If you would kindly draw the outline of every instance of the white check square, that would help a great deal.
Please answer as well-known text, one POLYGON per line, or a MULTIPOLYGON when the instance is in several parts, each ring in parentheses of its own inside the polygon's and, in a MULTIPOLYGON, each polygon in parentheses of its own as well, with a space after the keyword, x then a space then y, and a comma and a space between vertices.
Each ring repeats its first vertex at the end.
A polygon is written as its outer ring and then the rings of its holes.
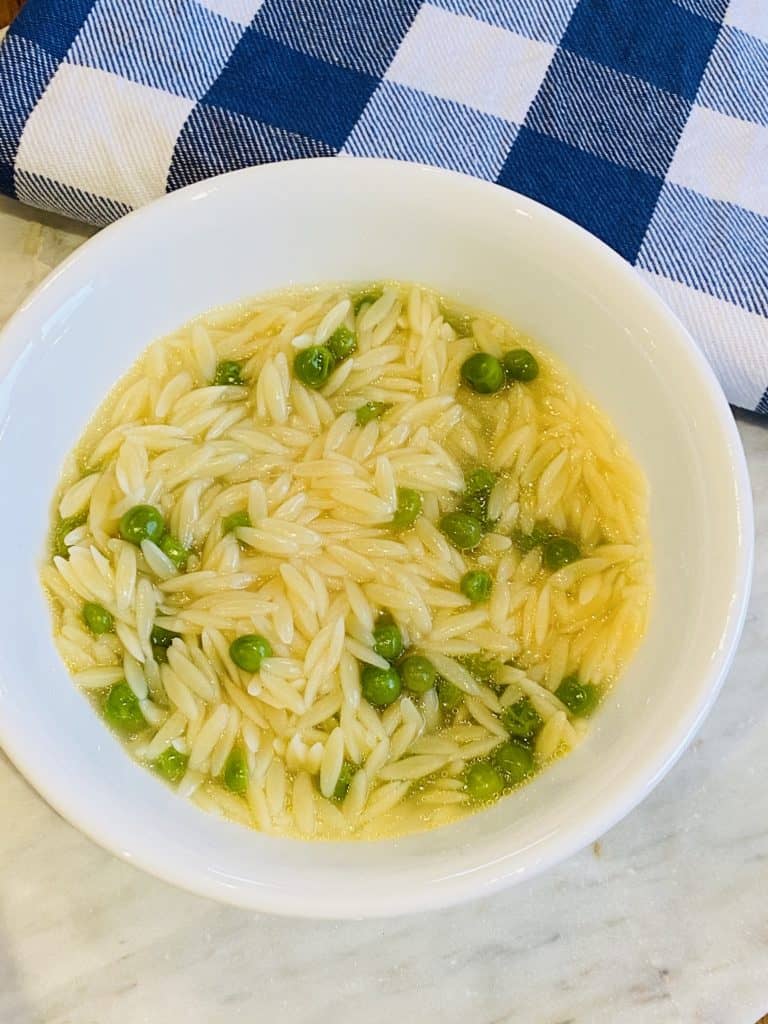
POLYGON ((105 71, 63 63, 24 127, 17 157, 18 170, 48 177, 68 185, 136 207, 164 192, 175 143, 183 125, 194 105, 194 101, 132 82, 105 71))
POLYGON ((386 73, 388 80, 521 124, 540 85, 555 51, 554 45, 528 39, 514 32, 425 4, 420 10, 386 73))
POLYGON ((762 39, 768 42, 768 5, 765 0, 730 0, 724 19, 724 23, 762 39))
POLYGON ((222 16, 233 22, 245 26, 249 25, 254 16, 263 4, 264 0, 196 0, 199 4, 213 12, 222 16))
POLYGON ((736 204, 768 216, 768 127, 694 105, 679 141, 666 177, 668 181, 695 190, 714 199, 736 204))

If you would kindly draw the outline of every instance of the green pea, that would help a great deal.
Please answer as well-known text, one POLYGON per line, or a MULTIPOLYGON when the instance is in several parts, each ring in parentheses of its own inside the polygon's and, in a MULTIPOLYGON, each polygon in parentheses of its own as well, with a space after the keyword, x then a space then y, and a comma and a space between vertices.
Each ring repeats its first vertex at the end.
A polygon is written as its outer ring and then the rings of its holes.
POLYGON ((363 426, 372 420, 381 418, 392 406, 391 403, 387 403, 376 401, 370 401, 360 406, 356 411, 356 421, 358 426, 363 426))
POLYGON ((54 556, 59 556, 65 558, 69 558, 69 548, 65 541, 65 537, 75 529, 85 524, 87 520, 87 513, 82 513, 75 516, 60 519, 54 529, 52 539, 52 551, 54 556))
POLYGON ((565 705, 572 714, 578 717, 589 717, 598 706, 601 696, 601 691, 599 687, 593 684, 580 682, 577 675, 573 674, 563 679, 555 692, 555 696, 565 705))
POLYGON ((529 382, 535 379, 539 372, 539 365, 534 356, 527 350, 522 348, 509 351, 503 356, 502 363, 507 379, 516 381, 529 382))
POLYGON ((444 321, 452 327, 458 337, 467 337, 471 335, 473 317, 468 314, 463 314, 449 308, 443 307, 441 311, 444 321))
POLYGON ((86 602, 83 607, 83 618, 88 628, 93 634, 98 635, 104 634, 112 631, 114 624, 113 616, 100 604, 93 602, 86 602))
POLYGON ((159 663, 165 663, 168 661, 167 650, 171 645, 174 639, 179 638, 182 634, 168 630, 156 625, 151 629, 150 639, 155 660, 159 663))
POLYGON ((235 639, 230 646, 229 653, 234 663, 240 668, 248 672, 254 673, 258 671, 263 659, 271 657, 273 652, 271 645, 266 638, 258 634, 246 634, 235 639))
POLYGON ((298 352, 295 357, 293 366, 295 375, 302 383, 311 388, 317 389, 323 386, 334 368, 334 358, 329 348, 322 346, 311 346, 298 352))
POLYGON ((153 646, 158 646, 166 649, 171 646, 173 640, 181 637, 181 634, 164 628, 157 625, 153 625, 150 635, 150 640, 153 646))
POLYGON ((114 684, 109 690, 104 702, 103 709, 105 717, 112 726, 122 732, 130 734, 138 732, 146 726, 146 721, 141 711, 139 701, 125 681, 114 684))
POLYGON ((357 349, 357 342, 356 335, 347 326, 342 325, 333 332, 326 343, 336 361, 340 362, 344 360, 354 353, 357 349))
POLYGON ((249 775, 246 757, 244 753, 239 747, 235 747, 230 753, 225 763, 223 774, 224 785, 232 792, 242 796, 247 790, 249 775))
POLYGON ((183 754, 176 750, 173 746, 169 746, 152 764, 153 769, 164 777, 170 782, 175 783, 179 781, 185 774, 189 758, 186 754, 183 754))
POLYGON ((546 567, 555 571, 579 559, 581 555, 578 545, 567 537, 555 537, 545 543, 543 550, 543 561, 546 567))
POLYGON ((484 529, 488 529, 488 505, 490 494, 495 482, 495 476, 487 469, 481 467, 471 472, 466 479, 464 496, 458 510, 472 516, 480 522, 484 529))
POLYGON ((444 712, 453 712, 460 706, 464 699, 464 693, 458 686, 441 677, 437 679, 436 688, 439 702, 444 712))
POLYGON ((499 660, 479 652, 462 656, 458 660, 477 681, 485 685, 496 686, 498 673, 501 667, 499 660))
POLYGON ((502 721, 510 736, 520 739, 529 740, 533 739, 543 726, 543 721, 528 697, 524 697, 504 709, 502 716, 502 721))
POLYGON ((364 306, 373 304, 383 294, 380 288, 365 290, 353 296, 353 308, 355 315, 358 315, 364 306))
POLYGON ((215 373, 213 383, 218 386, 227 385, 242 385, 245 383, 242 377, 242 363, 231 360, 226 360, 218 363, 215 373))
POLYGON ((479 492, 475 494, 465 496, 459 505, 458 510, 472 516, 484 525, 487 520, 487 515, 488 497, 487 493, 479 492))
POLYGON ((363 668, 361 675, 361 687, 363 697, 373 706, 379 708, 391 705, 401 693, 401 679, 396 669, 392 667, 385 669, 366 664, 363 668))
POLYGON ((407 689, 414 693, 421 694, 428 692, 435 685, 437 678, 437 673, 431 661, 420 655, 411 655, 404 659, 399 668, 403 683, 407 689))
POLYGON ((482 570, 471 570, 464 574, 460 582, 460 591, 474 604, 481 603, 487 601, 490 596, 492 588, 492 580, 490 574, 482 570))
POLYGON ((526 553, 534 548, 544 544, 554 537, 554 532, 548 523, 541 521, 536 523, 530 533, 526 534, 519 530, 513 531, 511 537, 514 544, 521 552, 526 553))
POLYGON ((391 662, 395 661, 403 652, 403 638, 398 626, 393 622, 385 620, 376 625, 373 631, 373 648, 376 654, 391 662))
POLYGON ((440 529, 456 548, 460 550, 466 550, 476 547, 482 538, 483 532, 482 523, 478 518, 462 511, 455 511, 442 517, 439 524, 440 529))
POLYGON ((476 762, 467 769, 465 775, 465 787, 471 799, 475 802, 482 803, 489 802, 497 798, 503 792, 503 779, 499 772, 491 765, 485 762, 476 762))
POLYGON ((150 505, 136 505, 125 512, 120 521, 119 528, 122 538, 138 546, 146 539, 157 544, 162 538, 166 530, 164 518, 158 509, 150 505))
POLYGON ((336 785, 331 798, 335 802, 341 803, 346 797, 357 768, 351 761, 344 760, 336 785))
POLYGON ((533 773, 534 767, 533 755, 528 747, 518 742, 510 742, 502 745, 493 752, 493 763, 508 785, 517 785, 533 773))
POLYGON ((185 569, 190 552, 175 538, 169 534, 165 534, 161 539, 158 545, 163 552, 181 572, 185 569))
POLYGON ((242 527, 251 527, 252 525, 248 512, 245 510, 239 510, 223 518, 222 523, 222 529, 225 534, 242 527))
POLYGON ((397 489, 397 507, 390 524, 394 530, 404 530, 410 528, 422 512, 423 500, 419 492, 410 488, 401 487, 397 489))
POLYGON ((491 394, 497 392, 503 387, 505 380, 504 370, 500 361, 488 353, 478 352, 466 359, 461 367, 461 376, 465 384, 479 394, 491 394))
POLYGON ((491 471, 484 467, 479 467, 471 471, 471 472, 465 479, 465 494, 471 495, 482 493, 489 494, 496 482, 496 475, 491 471))

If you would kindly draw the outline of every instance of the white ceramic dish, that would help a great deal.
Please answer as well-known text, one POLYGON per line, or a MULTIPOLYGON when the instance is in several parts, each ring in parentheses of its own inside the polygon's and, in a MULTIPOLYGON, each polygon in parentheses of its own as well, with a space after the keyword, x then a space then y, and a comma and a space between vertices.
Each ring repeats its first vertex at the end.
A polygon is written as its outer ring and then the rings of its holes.
POLYGON ((445 905, 530 877, 595 839, 646 796, 682 752, 710 708, 727 671, 742 625, 751 577, 752 508, 743 452, 725 399, 696 345, 669 311, 620 258, 580 228, 522 196, 451 173, 384 161, 328 160, 272 165, 207 181, 165 198, 102 232, 53 273, 11 320, 0 339, 0 536, 5 538, 0 594, 0 743, 22 772, 57 810, 107 849, 170 882, 224 901, 273 912, 330 917, 389 915, 445 905), (650 479, 657 588, 651 625, 641 651, 597 717, 585 744, 518 793, 451 827, 393 842, 308 843, 268 837, 210 817, 180 799, 130 759, 74 687, 56 652, 36 571, 49 523, 49 503, 63 458, 108 390, 148 343, 206 309, 291 283, 385 278, 421 280, 472 305, 494 311, 526 329, 565 360, 626 437, 650 479))

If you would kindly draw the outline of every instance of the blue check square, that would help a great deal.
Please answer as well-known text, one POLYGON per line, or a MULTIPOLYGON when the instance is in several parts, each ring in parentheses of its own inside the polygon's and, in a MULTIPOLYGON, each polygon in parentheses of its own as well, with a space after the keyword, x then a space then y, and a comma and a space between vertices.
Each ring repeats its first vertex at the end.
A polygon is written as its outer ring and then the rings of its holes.
POLYGON ((689 113, 690 103, 678 96, 664 91, 633 76, 627 75, 560 49, 551 63, 542 85, 527 115, 526 126, 617 163, 662 176, 668 168, 689 113))
POLYGON ((282 0, 266 0, 251 23, 253 28, 293 49, 340 66, 379 76, 383 75, 421 5, 422 0, 299 0, 287 6, 282 0))
POLYGON ((205 93, 225 64, 243 31, 242 27, 216 14, 193 0, 155 0, 143 6, 140 13, 120 0, 98 0, 68 54, 68 62, 88 67, 97 67, 138 83, 191 99, 197 99, 205 93), (143 21, 141 31, 137 31, 135 22, 138 17, 143 21))
POLYGON ((168 187, 174 189, 214 175, 272 161, 333 155, 334 151, 330 146, 317 140, 257 121, 245 115, 199 103, 187 120, 178 138, 169 172, 168 187))
POLYGON ((581 0, 561 41, 564 48, 624 73, 638 77, 658 87, 693 100, 718 33, 718 25, 710 19, 699 16, 670 0, 588 0, 581 0))
POLYGON ((381 156, 442 166, 490 180, 495 179, 518 130, 517 125, 452 101, 443 99, 391 82, 383 81, 347 141, 343 151, 358 156, 381 156))
POLYGON ((667 183, 661 193, 638 257, 638 266, 684 283, 758 314, 768 317, 768 264, 765 259, 768 248, 768 219, 734 204, 711 199, 693 190, 667 183))
POLYGON ((663 181, 646 173, 621 166, 578 149, 568 144, 522 127, 498 178, 500 184, 524 193, 572 219, 602 239, 628 260, 633 260, 638 252, 663 181))
MULTIPOLYGON (((768 42, 729 26, 723 26, 702 82, 697 100, 699 104, 732 116, 768 126, 768 42), (738 68, 742 74, 734 76, 734 68, 738 68)), ((768 18, 768 0, 766 0, 766 18, 768 18)))
POLYGON ((294 50, 249 27, 243 36, 223 72, 204 98, 206 105, 229 110, 288 131, 313 137, 338 150, 342 146, 378 84, 378 79, 360 72, 339 67, 294 50))
POLYGON ((11 36, 0 53, 0 96, 8 101, 9 116, 0 129, 0 164, 11 165, 15 159, 20 139, 28 118, 54 73, 56 68, 56 63, 53 57, 33 41, 22 36, 11 36))
POLYGON ((28 2, 13 22, 12 33, 26 38, 58 60, 63 59, 94 6, 93 0, 47 0, 44 4, 28 2))
POLYGON ((43 209, 62 213, 75 219, 85 219, 102 227, 131 212, 131 206, 66 185, 44 176, 17 169, 15 186, 18 197, 21 201, 31 203, 43 209))

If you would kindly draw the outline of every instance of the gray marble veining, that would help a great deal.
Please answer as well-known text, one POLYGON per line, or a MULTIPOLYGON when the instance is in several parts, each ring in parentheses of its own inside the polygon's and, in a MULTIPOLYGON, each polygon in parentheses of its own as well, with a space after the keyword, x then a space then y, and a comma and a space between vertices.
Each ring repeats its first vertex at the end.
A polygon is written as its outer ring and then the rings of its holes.
MULTIPOLYGON (((647 801, 595 845, 539 879, 494 897, 439 913, 394 920, 339 924, 285 920, 223 907, 176 890, 109 856, 59 818, 0 755, 0 1018, 1 1024, 158 1024, 175 1018, 189 1024, 224 1024, 253 1020, 297 1024, 356 1021, 389 1024, 394 1020, 466 1024, 751 1024, 768 1009, 768 699, 768 426, 743 416, 738 423, 747 451, 755 494, 758 532, 756 578, 745 633, 726 688, 696 742, 647 801)), ((0 206, 0 324, 42 277, 91 232, 1 201, 0 206)))

